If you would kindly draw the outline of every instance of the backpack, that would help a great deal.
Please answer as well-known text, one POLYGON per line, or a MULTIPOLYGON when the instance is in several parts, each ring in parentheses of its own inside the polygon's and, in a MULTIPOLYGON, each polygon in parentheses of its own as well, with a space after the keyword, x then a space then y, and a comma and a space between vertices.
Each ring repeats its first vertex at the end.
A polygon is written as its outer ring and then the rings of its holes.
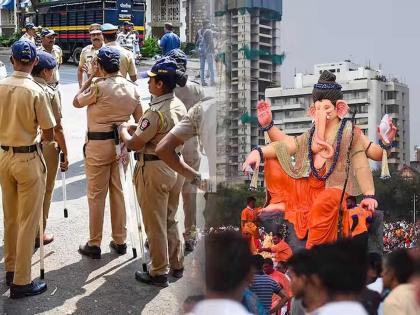
POLYGON ((206 54, 208 49, 207 44, 205 38, 206 32, 210 30, 208 29, 200 29, 198 32, 198 38, 196 44, 198 51, 201 55, 206 54))

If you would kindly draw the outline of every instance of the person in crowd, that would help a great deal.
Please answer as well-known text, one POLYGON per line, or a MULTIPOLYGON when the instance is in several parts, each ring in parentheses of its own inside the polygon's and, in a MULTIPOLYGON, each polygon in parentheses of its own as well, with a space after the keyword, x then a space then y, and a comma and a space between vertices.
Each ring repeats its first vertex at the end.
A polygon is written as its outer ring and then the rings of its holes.
POLYGON ((36 44, 35 39, 37 34, 36 33, 37 29, 33 23, 29 22, 30 23, 26 23, 25 28, 25 33, 21 36, 20 40, 26 40, 31 42, 34 44, 36 44))
POLYGON ((206 299, 197 304, 192 313, 196 315, 220 314, 251 315, 241 304, 245 288, 249 286, 253 278, 252 257, 247 243, 238 232, 228 230, 208 234, 205 240, 205 281, 207 290, 206 295, 206 299))
POLYGON ((181 47, 181 42, 179 36, 173 32, 174 29, 172 24, 168 22, 169 23, 165 23, 164 28, 164 34, 161 38, 159 43, 162 50, 162 55, 167 55, 171 50, 176 49, 180 49, 181 47))
POLYGON ((201 29, 197 31, 195 42, 199 53, 200 59, 200 73, 201 83, 203 86, 207 86, 205 74, 205 68, 207 62, 210 74, 210 86, 215 85, 214 60, 214 55, 215 49, 214 45, 213 32, 210 27, 210 20, 205 20, 201 29))
POLYGON ((281 309, 287 302, 289 298, 287 294, 281 286, 274 280, 263 272, 264 258, 260 255, 253 256, 254 263, 254 267, 256 271, 250 288, 256 295, 261 303, 264 307, 267 313, 281 309), (272 310, 272 299, 274 293, 280 297, 280 301, 278 304, 276 309, 272 310))
POLYGON ((256 198, 250 195, 247 199, 247 207, 242 210, 241 213, 241 230, 243 230, 246 223, 250 222, 255 224, 256 226, 258 212, 256 208, 256 198))
POLYGON ((63 61, 63 51, 59 46, 55 44, 56 36, 57 38, 57 33, 52 30, 46 29, 41 32, 42 45, 39 48, 39 50, 48 52, 54 57, 57 63, 52 80, 49 84, 54 86, 52 87, 57 87, 59 83, 60 79, 59 69, 63 61))
POLYGON ((384 289, 390 289, 390 292, 384 301, 384 315, 391 315, 395 314, 404 315, 411 315, 420 314, 420 306, 416 303, 414 285, 410 281, 412 276, 414 275, 415 265, 414 259, 410 255, 407 249, 398 249, 384 257, 383 266, 383 273, 382 271, 384 289))
POLYGON ((263 252, 264 251, 269 252, 273 254, 273 257, 276 262, 284 262, 288 260, 292 255, 292 250, 289 245, 285 242, 282 234, 280 233, 276 233, 273 237, 273 246, 270 248, 263 248, 259 251, 263 252))

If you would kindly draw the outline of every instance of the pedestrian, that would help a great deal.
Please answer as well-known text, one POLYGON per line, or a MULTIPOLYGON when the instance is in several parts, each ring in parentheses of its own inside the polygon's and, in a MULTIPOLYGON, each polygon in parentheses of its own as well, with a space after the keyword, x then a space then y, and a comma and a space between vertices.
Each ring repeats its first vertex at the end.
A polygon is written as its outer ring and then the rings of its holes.
POLYGON ((181 46, 181 42, 179 36, 173 32, 173 25, 168 22, 164 24, 164 34, 161 38, 159 44, 162 50, 162 55, 167 55, 171 50, 179 48, 180 50, 181 46))
MULTIPOLYGON (((197 206, 197 186, 192 184, 188 181, 184 181, 182 189, 182 195, 184 215, 184 226, 185 230, 183 235, 185 243, 185 251, 192 252, 194 249, 198 232, 196 218, 197 206)), ((196 82, 191 81, 186 78, 185 74, 187 67, 187 57, 183 51, 179 49, 172 49, 166 56, 174 58, 177 63, 177 70, 187 79, 180 85, 178 84, 174 91, 176 96, 183 102, 187 110, 187 111, 204 98, 204 90, 202 86, 196 82)), ((201 158, 199 151, 199 142, 197 136, 193 136, 184 143, 182 154, 185 163, 197 171, 199 170, 201 158)))
POLYGON ((10 286, 10 298, 20 298, 40 294, 48 290, 45 281, 31 282, 31 258, 33 253, 36 234, 41 215, 43 198, 45 193, 46 167, 38 142, 38 129, 42 130, 44 142, 47 143, 53 140, 55 120, 43 88, 33 81, 30 74, 34 66, 38 62, 36 46, 31 41, 17 41, 12 46, 12 55, 11 60, 14 70, 12 75, 0 81, 0 141, 1 145, 0 156, 0 182, 3 198, 4 226, 4 267, 6 271, 6 284, 10 286))
POLYGON ((116 42, 117 36, 118 27, 115 26, 109 23, 104 23, 101 28, 104 40, 106 46, 114 48, 118 50, 120 54, 120 68, 119 70, 123 77, 126 78, 128 74, 131 81, 133 82, 137 81, 137 69, 135 65, 135 61, 132 53, 122 47, 116 42))
POLYGON ((88 78, 91 74, 92 68, 92 61, 96 56, 100 48, 104 47, 104 39, 102 33, 100 24, 95 23, 90 25, 89 29, 90 39, 92 44, 89 45, 83 48, 81 52, 80 57, 77 76, 78 78, 79 88, 81 88, 83 83, 84 78, 83 77, 85 73, 88 78))
POLYGON ((242 210, 241 215, 241 229, 243 229, 245 224, 248 222, 253 222, 251 223, 257 224, 257 218, 258 212, 256 208, 255 209, 256 203, 256 198, 250 195, 247 199, 247 207, 242 210))
MULTIPOLYGON (((59 164, 60 164, 60 168, 65 171, 68 169, 67 148, 66 142, 61 121, 62 117, 60 98, 57 89, 53 87, 49 84, 53 78, 54 69, 56 68, 57 62, 53 56, 43 51, 38 51, 39 62, 33 69, 31 73, 35 82, 37 82, 46 92, 47 97, 57 125, 54 128, 54 141, 42 146, 42 151, 46 164, 47 172, 46 185, 46 189, 43 202, 43 230, 44 228, 43 241, 44 245, 51 243, 54 239, 53 235, 45 234, 46 226, 48 217, 57 173, 59 164), (64 155, 64 161, 59 163, 59 159, 60 149, 64 155)), ((35 243, 35 247, 39 247, 40 243, 39 235, 38 235, 35 243)))
POLYGON ((281 233, 277 233, 273 235, 273 246, 270 248, 263 248, 259 251, 264 251, 272 253, 273 257, 276 262, 284 262, 288 260, 292 255, 292 250, 288 244, 284 241, 284 237, 281 233))
POLYGON ((118 159, 123 157, 116 157, 114 125, 119 125, 129 120, 131 115, 137 123, 142 115, 142 110, 139 95, 134 84, 119 74, 120 60, 120 51, 112 47, 106 46, 100 49, 94 62, 91 75, 74 98, 73 105, 78 108, 87 107, 87 141, 84 147, 86 176, 87 180, 87 195, 89 207, 89 222, 90 238, 86 244, 79 247, 79 252, 83 255, 96 259, 101 257, 101 246, 105 203, 108 190, 110 195, 110 204, 112 235, 110 246, 117 254, 122 255, 126 253, 126 210, 124 204, 124 197, 119 172, 118 159))
POLYGON ((39 50, 48 52, 49 53, 56 59, 57 65, 55 69, 54 70, 53 78, 51 81, 51 85, 53 85, 53 87, 58 87, 59 81, 60 80, 59 69, 63 61, 63 53, 61 48, 57 45, 55 45, 55 41, 57 34, 52 30, 46 29, 41 32, 41 36, 42 42, 40 48, 39 46, 39 50))
MULTIPOLYGON (((183 277, 183 252, 177 224, 175 217, 179 202, 179 197, 184 178, 173 170, 156 155, 156 146, 159 142, 186 113, 184 104, 176 98, 173 91, 177 83, 176 62, 170 58, 163 58, 158 60, 149 72, 149 90, 153 97, 148 110, 144 113, 138 126, 134 125, 123 124, 120 129, 121 138, 129 149, 137 151, 134 156, 137 161, 133 176, 137 192, 137 196, 141 209, 146 233, 150 249, 151 265, 149 272, 137 271, 135 275, 137 280, 145 283, 164 287, 168 286, 168 274, 170 270, 174 277, 179 278, 183 277)), ((180 153, 181 147, 176 152, 180 153)))
POLYGON ((37 30, 34 24, 30 22, 25 24, 25 33, 21 36, 20 40, 26 40, 32 42, 33 44, 37 43, 35 42, 36 34, 36 30, 37 30))
POLYGON ((214 45, 213 32, 210 27, 210 20, 205 20, 201 29, 197 33, 195 41, 199 53, 200 59, 200 73, 201 83, 203 86, 207 86, 205 75, 205 66, 207 62, 210 74, 210 87, 215 85, 214 60, 214 56, 215 50, 214 45))

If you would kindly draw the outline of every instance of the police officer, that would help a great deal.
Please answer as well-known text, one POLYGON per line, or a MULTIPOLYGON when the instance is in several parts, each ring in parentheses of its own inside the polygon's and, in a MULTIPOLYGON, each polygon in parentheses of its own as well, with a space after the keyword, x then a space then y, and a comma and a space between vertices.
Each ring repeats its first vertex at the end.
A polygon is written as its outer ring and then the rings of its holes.
MULTIPOLYGON (((137 151, 135 157, 137 161, 133 176, 150 249, 151 267, 148 273, 137 271, 135 275, 137 280, 146 283, 164 287, 168 286, 168 273, 172 268, 172 276, 180 278, 183 274, 183 256, 181 242, 175 217, 178 206, 180 192, 184 178, 179 176, 162 161, 157 156, 155 150, 157 144, 186 113, 185 105, 175 96, 173 91, 176 85, 176 62, 168 57, 157 61, 149 73, 149 90, 153 97, 149 108, 144 114, 138 126, 134 125, 123 124, 120 131, 122 139, 130 149, 137 151)), ((177 153, 181 152, 181 148, 177 148, 177 153)))
MULTIPOLYGON (((50 85, 48 85, 53 78, 54 70, 58 64, 53 56, 43 51, 38 51, 39 62, 33 69, 31 73, 35 82, 37 82, 46 92, 52 112, 53 112, 56 123, 54 141, 42 146, 42 150, 47 168, 46 191, 44 196, 43 207, 43 227, 45 232, 48 216, 57 173, 59 164, 59 158, 60 148, 64 155, 64 162, 60 163, 60 168, 64 170, 68 170, 67 149, 66 142, 61 121, 62 116, 60 98, 57 90, 50 85)), ((54 240, 53 235, 44 234, 43 238, 44 246, 50 243, 54 240)), ((37 237, 35 247, 39 247, 39 237, 37 237)))
POLYGON ((93 59, 97 54, 99 49, 103 47, 104 41, 102 33, 100 24, 94 23, 96 24, 91 24, 89 29, 90 39, 92 44, 85 47, 82 50, 80 57, 77 77, 78 75, 79 88, 81 88, 83 81, 83 76, 85 72, 89 78, 92 68, 91 63, 93 59))
POLYGON ((63 53, 61 48, 57 45, 55 45, 55 41, 57 34, 52 30, 46 29, 41 32, 41 36, 42 42, 40 48, 39 46, 39 50, 48 52, 49 53, 54 57, 57 62, 57 65, 54 71, 53 77, 51 83, 53 87, 57 87, 59 83, 60 77, 59 72, 59 68, 63 61, 63 53))
POLYGON ((3 195, 4 227, 4 250, 6 277, 6 284, 10 286, 10 298, 19 298, 43 293, 47 288, 46 282, 41 281, 36 283, 31 281, 31 259, 33 252, 36 233, 42 210, 42 204, 45 191, 46 167, 37 141, 38 127, 42 129, 44 142, 53 141, 55 121, 44 91, 38 84, 33 81, 30 73, 38 61, 36 47, 31 41, 18 41, 13 44, 11 61, 15 70, 12 75, 0 81, 0 182, 3 195))
POLYGON ((25 26, 25 33, 21 36, 20 40, 26 40, 31 42, 34 44, 35 44, 36 30, 36 28, 34 24, 32 23, 27 23, 25 26))
MULTIPOLYGON (((197 185, 191 185, 189 181, 185 181, 182 188, 182 194, 184 214, 185 219, 184 222, 185 233, 184 231, 185 251, 193 251, 196 241, 197 232, 196 225, 196 207, 197 185)), ((204 90, 200 84, 196 82, 187 80, 183 86, 178 85, 175 89, 175 95, 183 102, 186 107, 187 111, 204 98, 204 90)), ((200 156, 197 137, 193 136, 184 143, 184 147, 182 151, 182 155, 185 162, 196 171, 198 171, 200 166, 200 156)), ((184 52, 179 49, 173 49, 166 55, 175 59, 177 63, 178 71, 182 73, 186 73, 187 58, 184 52)))
POLYGON ((117 49, 120 53, 120 71, 123 77, 127 77, 127 73, 132 81, 135 82, 137 79, 137 70, 135 65, 135 61, 132 53, 122 47, 116 42, 117 38, 117 34, 118 28, 110 23, 104 23, 101 28, 103 34, 105 45, 117 49))
POLYGON ((101 254, 100 246, 102 238, 103 220, 106 196, 109 189, 112 235, 111 248, 121 255, 126 253, 126 217, 122 187, 120 179, 118 163, 115 149, 113 125, 118 125, 129 120, 132 115, 136 122, 141 118, 142 112, 140 97, 134 84, 123 77, 119 74, 120 60, 120 53, 117 49, 105 46, 98 51, 97 61, 94 61, 92 73, 75 97, 73 105, 78 108, 87 107, 87 122, 88 126, 87 139, 85 146, 85 166, 87 181, 87 195, 89 207, 89 217, 90 239, 86 244, 79 247, 79 252, 91 258, 100 258, 101 254), (102 77, 95 78, 98 74, 102 77))

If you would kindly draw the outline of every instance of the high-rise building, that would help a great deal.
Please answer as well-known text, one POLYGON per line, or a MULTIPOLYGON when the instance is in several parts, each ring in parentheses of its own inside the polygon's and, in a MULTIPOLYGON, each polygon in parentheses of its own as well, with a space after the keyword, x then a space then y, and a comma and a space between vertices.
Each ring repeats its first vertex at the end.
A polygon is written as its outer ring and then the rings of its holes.
MULTIPOLYGON (((410 160, 409 109, 409 90, 407 85, 394 78, 388 78, 382 74, 380 70, 375 70, 368 67, 361 67, 349 61, 315 65, 313 74, 296 73, 295 77, 294 88, 287 89, 279 88, 271 88, 266 90, 266 97, 271 102, 274 124, 288 134, 300 134, 310 128, 312 123, 307 113, 308 108, 312 101, 311 92, 322 71, 328 70, 336 74, 336 81, 342 85, 343 97, 349 105, 351 110, 357 110, 356 123, 372 141, 378 142, 377 127, 383 115, 388 114, 393 118, 393 122, 397 126, 398 130, 388 162, 399 168, 402 164, 409 164, 410 160)), ((377 163, 371 163, 372 167, 376 167, 377 163)))
POLYGON ((218 119, 224 122, 224 139, 219 141, 218 172, 219 179, 224 177, 226 183, 240 183, 250 180, 242 175, 241 166, 246 157, 253 147, 264 143, 264 137, 257 124, 242 120, 243 116, 255 117, 257 103, 260 98, 264 97, 265 90, 269 87, 280 85, 280 67, 283 57, 280 47, 280 25, 282 13, 282 1, 245 0, 239 1, 229 1, 223 0, 216 1, 215 14, 226 26, 227 41, 226 48, 226 59, 227 71, 226 82, 229 93, 227 102, 219 112, 218 119))

